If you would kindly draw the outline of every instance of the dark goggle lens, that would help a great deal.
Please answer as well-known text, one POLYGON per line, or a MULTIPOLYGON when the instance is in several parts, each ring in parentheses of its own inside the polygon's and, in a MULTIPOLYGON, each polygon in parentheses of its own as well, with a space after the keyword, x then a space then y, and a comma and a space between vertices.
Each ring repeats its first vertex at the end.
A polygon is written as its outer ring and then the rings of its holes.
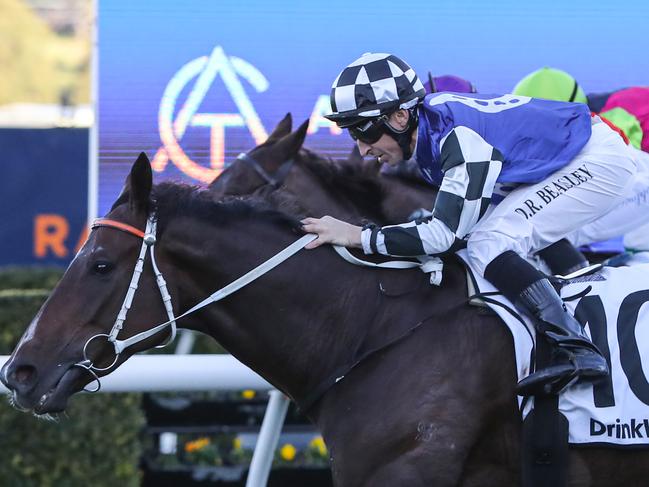
POLYGON ((368 144, 372 144, 378 141, 384 133, 382 126, 383 124, 381 119, 366 122, 355 126, 349 127, 349 133, 352 138, 368 144))

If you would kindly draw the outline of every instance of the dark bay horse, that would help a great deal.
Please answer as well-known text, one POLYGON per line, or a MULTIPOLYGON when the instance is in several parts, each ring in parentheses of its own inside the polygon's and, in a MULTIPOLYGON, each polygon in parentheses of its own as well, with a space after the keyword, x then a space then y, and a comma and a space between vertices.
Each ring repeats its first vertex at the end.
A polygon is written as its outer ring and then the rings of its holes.
MULTIPOLYGON (((447 262, 443 286, 432 289, 419 271, 368 270, 347 265, 329 248, 301 252, 231 296, 179 321, 178 325, 210 334, 234 355, 304 406, 316 390, 320 392, 307 413, 320 429, 331 452, 332 473, 337 486, 518 486, 520 422, 514 392, 515 376, 511 337, 496 317, 466 305, 464 271, 452 259, 447 262)), ((152 210, 157 217, 155 256, 167 282, 176 316, 295 241, 300 236, 299 223, 287 215, 248 201, 214 202, 211 192, 168 183, 153 187, 149 162, 143 155, 135 162, 124 191, 106 217, 142 231, 152 210)), ((132 232, 98 226, 26 331, 0 376, 13 393, 15 406, 41 414, 64 410, 70 396, 93 379, 82 366, 84 344, 98 333, 108 333, 120 308, 143 240, 132 232)), ((649 468, 645 451, 624 452, 600 449, 571 449, 570 486, 644 485, 649 468)), ((142 277, 120 337, 130 337, 168 319, 149 262, 145 264, 142 277)), ((167 332, 160 332, 121 353, 116 367, 135 352, 165 341, 167 332)), ((99 364, 113 353, 110 343, 93 350, 92 360, 99 364)))
POLYGON ((290 112, 279 123, 265 142, 237 159, 217 178, 210 184, 209 189, 217 200, 225 196, 264 194, 279 189, 286 190, 282 193, 293 195, 300 208, 311 216, 329 215, 353 221, 369 220, 383 224, 401 223, 408 220, 409 214, 418 209, 432 207, 437 191, 421 181, 379 174, 379 164, 375 161, 364 161, 357 153, 354 159, 346 161, 334 161, 302 148, 309 121, 304 122, 295 132, 291 132, 292 120, 290 112))

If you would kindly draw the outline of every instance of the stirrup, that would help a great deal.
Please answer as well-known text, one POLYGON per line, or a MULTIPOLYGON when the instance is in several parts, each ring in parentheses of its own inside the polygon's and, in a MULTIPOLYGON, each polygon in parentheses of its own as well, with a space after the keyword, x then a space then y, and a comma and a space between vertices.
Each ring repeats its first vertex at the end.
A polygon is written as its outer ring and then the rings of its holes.
POLYGON ((571 364, 561 364, 547 367, 533 373, 519 381, 516 387, 516 394, 524 397, 529 396, 559 394, 565 389, 578 381, 577 369, 571 364))

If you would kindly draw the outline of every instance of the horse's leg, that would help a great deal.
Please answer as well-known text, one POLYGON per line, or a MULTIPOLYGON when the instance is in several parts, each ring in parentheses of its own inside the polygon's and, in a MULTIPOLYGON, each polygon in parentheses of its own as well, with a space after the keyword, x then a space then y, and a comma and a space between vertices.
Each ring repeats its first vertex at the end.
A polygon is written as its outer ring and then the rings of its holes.
POLYGON ((603 447, 601 448, 573 448, 570 452, 568 483, 569 487, 644 487, 649 485, 649 477, 647 473, 649 462, 649 450, 643 449, 620 449, 603 447))
POLYGON ((504 410, 490 416, 486 423, 478 441, 474 446, 465 465, 464 473, 459 485, 463 487, 512 487, 520 485, 520 444, 521 424, 516 404, 512 403, 511 411, 504 410))
POLYGON ((400 456, 399 458, 392 462, 381 465, 370 473, 368 477, 358 486, 361 487, 407 487, 427 487, 431 486, 440 487, 454 487, 458 485, 456 472, 445 470, 431 478, 431 464, 428 451, 424 452, 412 451, 400 456), (422 465, 429 466, 423 470, 422 465))
POLYGON ((520 485, 520 446, 521 420, 515 393, 515 360, 511 335, 502 323, 496 319, 485 324, 489 330, 479 356, 480 360, 477 364, 483 372, 480 376, 484 382, 481 397, 473 398, 481 402, 483 419, 482 425, 464 465, 463 475, 458 484, 463 487, 512 487, 520 485))
MULTIPOLYGON (((375 403, 378 407, 369 407, 362 412, 366 425, 359 423, 359 418, 352 414, 340 422, 356 425, 356 429, 349 431, 349 435, 340 435, 332 450, 334 458, 333 471, 337 487, 357 486, 364 487, 389 486, 427 487, 432 485, 442 487, 457 486, 462 475, 465 462, 476 433, 479 429, 477 420, 473 420, 459 409, 472 413, 463 408, 434 413, 428 408, 420 410, 421 420, 415 421, 410 417, 389 417, 391 412, 399 407, 384 397, 380 403, 375 403), (386 421, 378 419, 383 415, 386 421), (376 428, 370 427, 373 422, 376 428), (377 415, 377 409, 382 409, 377 415)), ((411 401, 396 388, 395 392, 405 403, 411 401)), ((445 405, 428 403, 440 411, 445 405)))
MULTIPOLYGON (((337 486, 360 486, 405 485, 416 487, 459 485, 470 457, 494 411, 505 411, 506 415, 515 415, 513 352, 506 353, 512 342, 503 326, 492 320, 480 319, 480 323, 471 323, 471 316, 466 321, 423 327, 397 347, 392 347, 369 359, 339 383, 323 401, 319 423, 334 458, 332 467, 337 486), (460 343, 455 338, 459 335, 464 337, 460 343)), ((500 456, 493 463, 504 462, 500 456)))

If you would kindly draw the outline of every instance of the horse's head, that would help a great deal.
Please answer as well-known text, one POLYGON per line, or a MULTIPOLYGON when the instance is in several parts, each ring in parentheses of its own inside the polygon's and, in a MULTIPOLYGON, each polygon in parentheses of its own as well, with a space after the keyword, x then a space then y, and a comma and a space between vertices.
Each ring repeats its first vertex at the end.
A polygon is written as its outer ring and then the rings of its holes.
MULTIPOLYGON (((147 223, 152 185, 151 167, 146 156, 141 154, 133 166, 122 193, 106 218, 96 225, 85 243, 50 296, 38 312, 0 373, 0 379, 12 391, 14 406, 24 410, 32 410, 39 414, 62 411, 71 395, 81 390, 98 376, 104 375, 119 365, 136 351, 152 347, 169 336, 169 327, 116 355, 114 343, 107 340, 123 307, 135 267, 145 239, 142 233, 147 223)), ((167 314, 157 287, 149 256, 142 270, 140 284, 119 337, 131 336, 151 326, 151 315, 159 319, 159 323, 167 320, 167 314)), ((157 256, 162 253, 156 248, 157 256)))
POLYGON ((277 207, 290 209, 290 212, 313 216, 322 216, 326 214, 353 221, 359 221, 364 218, 382 222, 381 191, 377 163, 362 159, 358 152, 346 161, 334 161, 302 148, 308 126, 307 120, 295 131, 291 132, 291 115, 287 114, 265 142, 238 157, 221 175, 210 184, 209 190, 215 201, 227 196, 255 195, 270 199, 277 207))
POLYGON ((269 187, 275 189, 283 185, 293 168, 295 159, 305 139, 309 121, 304 122, 296 131, 292 133, 292 118, 289 112, 279 123, 265 142, 257 146, 247 153, 241 155, 226 168, 219 177, 210 184, 210 190, 216 200, 228 196, 251 195, 260 189, 269 187))

